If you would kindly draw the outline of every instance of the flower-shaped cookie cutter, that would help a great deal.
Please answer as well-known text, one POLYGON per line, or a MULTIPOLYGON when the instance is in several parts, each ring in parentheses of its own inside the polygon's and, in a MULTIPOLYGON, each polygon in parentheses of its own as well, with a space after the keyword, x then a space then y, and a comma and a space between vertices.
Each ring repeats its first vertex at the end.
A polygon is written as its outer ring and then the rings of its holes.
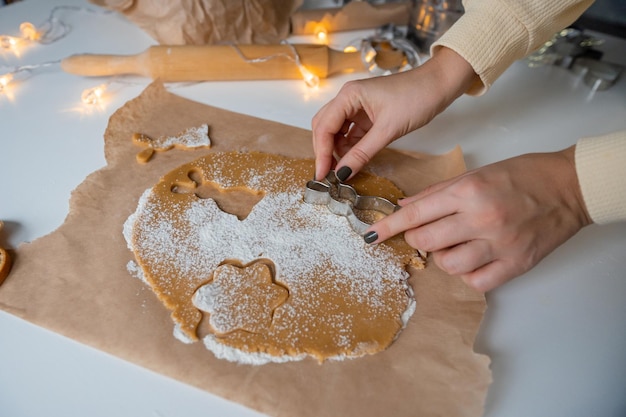
POLYGON ((304 195, 304 201, 309 204, 326 205, 333 214, 340 215, 346 217, 353 230, 360 235, 363 236, 371 225, 357 217, 354 210, 373 210, 388 215, 400 209, 401 207, 382 197, 359 195, 353 187, 343 183, 338 179, 334 170, 331 170, 323 181, 312 180, 307 182, 304 195))

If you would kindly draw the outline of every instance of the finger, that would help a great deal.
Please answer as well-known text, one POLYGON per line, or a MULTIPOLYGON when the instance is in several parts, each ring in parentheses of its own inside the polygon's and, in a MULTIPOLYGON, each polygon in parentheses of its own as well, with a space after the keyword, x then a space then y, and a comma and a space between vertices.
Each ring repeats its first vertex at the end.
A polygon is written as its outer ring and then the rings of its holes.
POLYGON ((325 177, 331 168, 333 158, 334 146, 334 136, 330 137, 318 133, 317 140, 314 134, 313 144, 314 142, 315 163, 315 179, 319 180, 325 177))
POLYGON ((453 214, 457 212, 457 204, 454 199, 444 194, 440 193, 427 196, 406 206, 402 207, 397 211, 385 217, 370 227, 364 237, 368 243, 381 242, 404 231, 416 228, 453 214))
POLYGON ((348 82, 342 88, 335 98, 322 107, 312 119, 313 142, 313 146, 316 158, 316 179, 324 178, 330 168, 335 144, 335 138, 338 133, 347 133, 349 127, 353 120, 362 109, 360 101, 360 84, 355 82, 348 82))
POLYGON ((350 128, 349 132, 343 136, 337 136, 335 142, 335 152, 338 157, 341 158, 347 154, 367 133, 369 127, 367 128, 362 127, 360 124, 353 123, 350 128))
POLYGON ((325 140, 320 142, 317 142, 314 148, 315 156, 315 179, 319 180, 323 179, 332 167, 333 162, 334 146, 334 140, 325 140))
POLYGON ((373 124, 371 129, 341 157, 337 164, 339 168, 346 166, 352 170, 352 175, 353 175, 360 171, 378 152, 389 144, 394 138, 390 137, 383 132, 373 124))
POLYGON ((473 240, 479 237, 477 232, 466 219, 467 216, 461 213, 456 213, 444 217, 419 227, 406 230, 404 236, 405 241, 412 247, 430 252, 433 252, 453 247, 473 240))
POLYGON ((341 102, 336 98, 321 108, 312 120, 313 142, 313 148, 315 155, 315 175, 316 179, 324 178, 331 168, 335 143, 335 138, 338 133, 343 135, 348 129, 351 122, 344 111, 341 111, 341 102))
POLYGON ((337 134, 338 135, 343 136, 347 135, 350 130, 350 129, 354 122, 350 120, 345 120, 341 128, 337 134))
POLYGON ((439 268, 451 275, 457 275, 468 274, 490 263, 494 260, 494 254, 488 241, 481 239, 468 241, 447 249, 432 252, 433 260, 439 268))
POLYGON ((460 278, 469 286, 481 292, 487 292, 505 283, 522 273, 524 271, 519 271, 514 268, 507 262, 503 260, 495 260, 471 272, 460 275, 460 278))
POLYGON ((335 150, 338 156, 342 157, 349 152, 351 148, 363 138, 371 128, 372 124, 368 117, 364 113, 360 113, 353 119, 355 120, 350 126, 346 134, 340 137, 336 138, 335 145, 335 150))
POLYGON ((346 133, 347 136, 357 136, 360 138, 364 136, 366 132, 372 128, 373 124, 369 116, 365 111, 358 111, 352 118, 352 123, 349 130, 346 133))

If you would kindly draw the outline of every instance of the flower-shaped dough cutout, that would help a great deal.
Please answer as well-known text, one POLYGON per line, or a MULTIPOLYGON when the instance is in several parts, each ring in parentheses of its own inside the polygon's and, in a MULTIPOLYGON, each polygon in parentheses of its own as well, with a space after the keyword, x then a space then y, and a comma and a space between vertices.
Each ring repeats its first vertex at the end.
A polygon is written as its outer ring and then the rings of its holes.
POLYGON ((147 135, 140 133, 133 134, 132 139, 134 143, 140 146, 147 147, 136 155, 137 162, 142 163, 147 163, 152 157, 156 151, 166 151, 176 147, 177 148, 187 149, 205 147, 211 147, 211 141, 208 134, 209 128, 207 124, 203 124, 199 126, 189 128, 173 136, 160 136, 155 139, 147 135))
POLYGON ((262 333, 270 327, 275 309, 285 302, 288 297, 288 289, 274 282, 272 278, 273 274, 270 266, 263 262, 255 262, 242 267, 231 264, 223 264, 216 269, 211 282, 200 287, 194 295, 193 303, 198 309, 209 313, 209 322, 215 333, 224 334, 237 330, 241 330, 253 333, 262 333))

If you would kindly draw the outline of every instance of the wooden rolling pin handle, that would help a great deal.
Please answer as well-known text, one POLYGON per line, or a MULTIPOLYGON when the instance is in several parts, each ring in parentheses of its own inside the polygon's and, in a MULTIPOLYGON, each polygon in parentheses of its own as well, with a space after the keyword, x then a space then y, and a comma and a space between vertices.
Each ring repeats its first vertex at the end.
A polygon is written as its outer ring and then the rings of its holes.
POLYGON ((74 55, 64 59, 61 62, 61 68, 66 72, 72 74, 86 76, 106 76, 130 74, 142 75, 150 78, 149 68, 145 63, 145 58, 144 54, 123 56, 121 55, 108 55, 82 54, 80 55, 74 55))
MULTIPOLYGON (((71 74, 87 76, 106 76, 128 74, 140 75, 165 81, 253 80, 272 79, 294 79, 303 78, 295 61, 293 51, 289 45, 225 45, 189 46, 154 46, 137 55, 122 56, 114 55, 75 55, 62 60, 61 65, 62 69, 71 74)), ((347 70, 361 70, 363 66, 357 53, 345 53, 333 50, 323 45, 294 45, 300 58, 300 62, 316 75, 323 78, 335 72, 347 70)))

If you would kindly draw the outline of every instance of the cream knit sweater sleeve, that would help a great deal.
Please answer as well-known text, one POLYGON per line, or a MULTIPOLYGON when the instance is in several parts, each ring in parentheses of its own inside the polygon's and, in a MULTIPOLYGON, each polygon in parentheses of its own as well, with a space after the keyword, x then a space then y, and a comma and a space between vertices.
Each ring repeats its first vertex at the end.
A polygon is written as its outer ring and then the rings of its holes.
MULTIPOLYGON (((592 4, 593 0, 464 0, 465 13, 431 48, 431 52, 444 46, 454 50, 472 65, 480 80, 468 90, 467 94, 482 95, 504 71, 515 61, 524 57, 538 48, 560 30, 568 26, 592 4)), ((579 139, 575 153, 576 172, 587 209, 594 223, 603 224, 626 220, 626 130, 599 137, 579 139)))
POLYGON ((539 48, 557 32, 571 24, 592 4, 594 0, 464 0, 465 14, 431 47, 431 51, 444 46, 455 51, 471 64, 481 81, 469 89, 468 94, 479 95, 484 93, 503 72, 515 61, 524 57, 539 48))
POLYGON ((595 223, 604 224, 619 221, 626 221, 626 130, 598 137, 580 139, 576 145, 575 156, 576 169, 584 200, 591 218, 595 223))

